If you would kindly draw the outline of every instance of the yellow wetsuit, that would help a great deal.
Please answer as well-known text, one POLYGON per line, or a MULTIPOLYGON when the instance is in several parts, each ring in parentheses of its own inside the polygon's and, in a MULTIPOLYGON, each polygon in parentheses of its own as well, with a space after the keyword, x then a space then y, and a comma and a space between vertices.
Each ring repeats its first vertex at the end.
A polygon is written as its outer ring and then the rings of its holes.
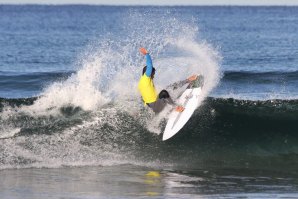
POLYGON ((146 73, 140 78, 140 80, 138 86, 138 88, 141 94, 143 100, 145 104, 149 104, 155 102, 157 100, 157 96, 156 92, 152 78, 147 76, 146 73))

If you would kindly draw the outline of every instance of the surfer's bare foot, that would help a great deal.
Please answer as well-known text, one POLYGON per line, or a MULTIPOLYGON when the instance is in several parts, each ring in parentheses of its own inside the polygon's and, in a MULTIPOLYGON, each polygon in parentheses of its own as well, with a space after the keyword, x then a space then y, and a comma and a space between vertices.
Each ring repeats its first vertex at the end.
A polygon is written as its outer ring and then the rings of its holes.
POLYGON ((175 109, 175 111, 179 112, 183 112, 185 108, 181 106, 177 106, 175 109))
POLYGON ((187 79, 190 83, 191 82, 197 80, 198 76, 199 75, 193 75, 191 76, 187 79))

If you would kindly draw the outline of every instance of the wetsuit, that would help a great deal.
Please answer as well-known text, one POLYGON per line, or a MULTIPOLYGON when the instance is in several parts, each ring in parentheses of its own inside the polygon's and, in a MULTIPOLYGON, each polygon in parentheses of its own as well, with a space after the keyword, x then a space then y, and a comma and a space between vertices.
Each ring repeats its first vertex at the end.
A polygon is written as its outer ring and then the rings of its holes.
POLYGON ((153 71, 153 67, 151 58, 149 54, 148 53, 145 55, 146 59, 146 70, 145 72, 140 79, 138 86, 138 88, 141 94, 143 100, 145 104, 149 106, 155 113, 158 113, 162 111, 167 104, 174 104, 174 103, 169 94, 166 90, 162 90, 157 96, 153 80, 151 77, 153 71))

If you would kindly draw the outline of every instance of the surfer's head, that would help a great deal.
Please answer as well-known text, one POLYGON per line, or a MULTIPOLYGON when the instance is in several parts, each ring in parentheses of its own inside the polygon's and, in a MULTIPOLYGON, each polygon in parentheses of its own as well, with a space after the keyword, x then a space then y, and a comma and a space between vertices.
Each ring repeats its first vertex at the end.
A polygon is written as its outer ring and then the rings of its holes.
MULTIPOLYGON (((153 80, 155 73, 155 69, 153 66, 151 77, 153 80)), ((144 66, 142 74, 143 76, 146 71, 147 67, 147 66, 144 66)))

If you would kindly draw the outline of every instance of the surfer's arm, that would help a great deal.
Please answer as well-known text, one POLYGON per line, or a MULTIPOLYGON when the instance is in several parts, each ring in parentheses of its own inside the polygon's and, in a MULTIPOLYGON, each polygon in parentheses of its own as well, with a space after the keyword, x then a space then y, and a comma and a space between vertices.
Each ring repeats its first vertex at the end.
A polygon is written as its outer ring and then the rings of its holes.
POLYGON ((146 64, 147 68, 146 66, 146 72, 145 73, 147 77, 150 77, 152 73, 153 68, 151 56, 150 56, 148 52, 145 56, 146 58, 146 64))
POLYGON ((140 52, 146 57, 146 69, 145 73, 147 77, 151 77, 152 72, 153 70, 153 66, 151 57, 148 52, 145 48, 140 48, 140 52))

